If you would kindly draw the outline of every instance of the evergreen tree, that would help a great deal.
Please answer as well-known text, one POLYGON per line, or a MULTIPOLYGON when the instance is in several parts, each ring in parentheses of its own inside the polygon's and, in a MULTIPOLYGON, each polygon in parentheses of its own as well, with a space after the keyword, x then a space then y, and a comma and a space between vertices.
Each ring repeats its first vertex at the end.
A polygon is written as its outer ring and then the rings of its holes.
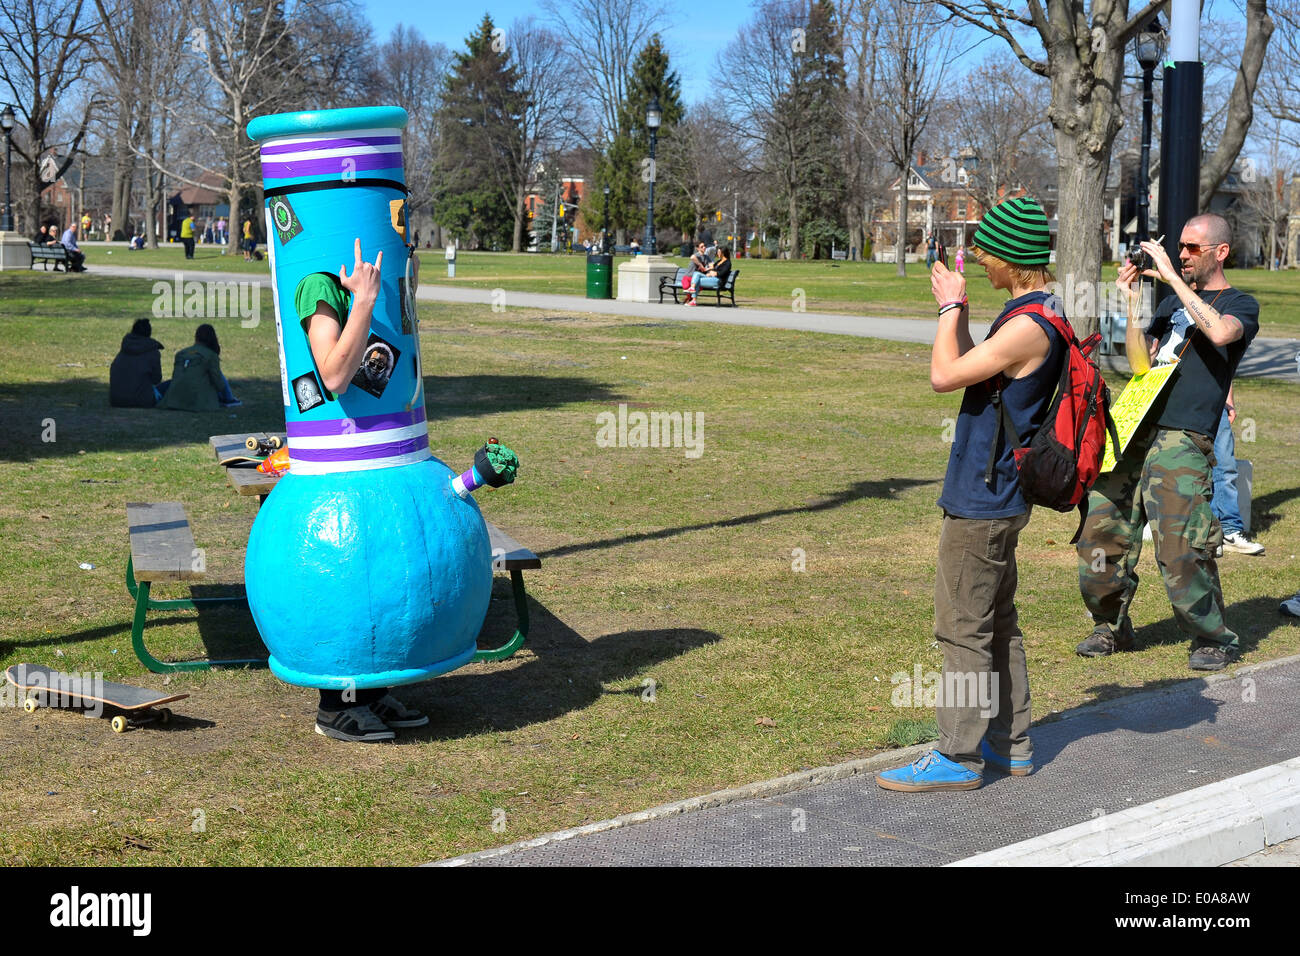
POLYGON ((515 195, 512 158, 517 152, 524 98, 518 89, 519 77, 509 60, 509 53, 490 16, 485 16, 477 31, 467 39, 467 52, 457 52, 453 69, 447 80, 439 124, 444 131, 444 144, 434 179, 432 214, 455 237, 466 239, 473 246, 492 248, 508 247, 512 241, 515 195))
POLYGON ((848 187, 842 160, 845 141, 844 108, 846 88, 841 29, 833 0, 814 0, 809 9, 803 48, 795 54, 791 78, 776 111, 782 135, 776 138, 790 153, 779 162, 798 172, 786 184, 779 199, 787 211, 785 242, 794 258, 804 253, 813 257, 829 256, 832 243, 845 248, 849 237, 844 227, 848 187))
MULTIPOLYGON (((679 75, 670 69, 668 55, 656 33, 638 55, 632 67, 625 99, 618 112, 619 126, 606 151, 596 159, 591 196, 600 196, 600 202, 586 212, 586 222, 595 230, 605 229, 603 188, 607 182, 611 189, 609 200, 610 231, 616 233, 618 243, 625 241, 628 230, 639 235, 644 228, 648 188, 649 131, 646 126, 646 111, 653 99, 658 98, 662 116, 656 160, 661 162, 665 138, 670 137, 686 113, 681 100, 679 75)), ((680 200, 663 191, 664 176, 656 174, 656 224, 674 225, 681 217, 680 200)))

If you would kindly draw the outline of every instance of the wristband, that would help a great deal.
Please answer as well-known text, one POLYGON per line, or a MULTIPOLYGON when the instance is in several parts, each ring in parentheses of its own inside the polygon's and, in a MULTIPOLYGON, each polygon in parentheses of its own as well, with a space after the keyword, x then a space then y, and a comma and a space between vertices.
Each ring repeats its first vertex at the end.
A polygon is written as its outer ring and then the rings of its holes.
POLYGON ((958 307, 964 307, 968 300, 966 296, 961 299, 942 304, 937 311, 940 315, 951 308, 958 307))

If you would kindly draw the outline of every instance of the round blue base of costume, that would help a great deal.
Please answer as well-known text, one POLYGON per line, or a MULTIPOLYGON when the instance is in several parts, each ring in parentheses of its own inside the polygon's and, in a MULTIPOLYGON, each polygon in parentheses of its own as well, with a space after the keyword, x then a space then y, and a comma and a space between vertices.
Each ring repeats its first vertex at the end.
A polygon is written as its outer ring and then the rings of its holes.
POLYGON ((283 476, 261 507, 250 534, 244 569, 250 610, 271 656, 270 667, 283 681, 302 686, 337 689, 382 687, 417 682, 459 667, 473 658, 492 588, 491 550, 487 530, 475 501, 460 499, 451 488, 452 470, 433 458, 419 463, 367 471, 283 476))

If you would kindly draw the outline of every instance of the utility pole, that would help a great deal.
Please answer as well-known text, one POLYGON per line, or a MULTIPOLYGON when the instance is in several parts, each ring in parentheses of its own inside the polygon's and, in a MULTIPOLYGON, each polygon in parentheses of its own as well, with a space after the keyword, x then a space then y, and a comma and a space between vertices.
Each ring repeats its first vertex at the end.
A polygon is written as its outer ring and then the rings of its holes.
POLYGON ((551 241, 551 252, 555 253, 557 248, 558 213, 560 185, 557 181, 553 203, 553 217, 551 241))

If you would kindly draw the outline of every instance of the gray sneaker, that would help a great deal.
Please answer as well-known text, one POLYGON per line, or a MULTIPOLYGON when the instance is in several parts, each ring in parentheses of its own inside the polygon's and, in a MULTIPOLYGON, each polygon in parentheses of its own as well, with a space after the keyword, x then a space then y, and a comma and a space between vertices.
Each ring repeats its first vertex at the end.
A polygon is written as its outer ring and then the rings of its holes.
POLYGON ((1193 650, 1189 657, 1189 667, 1194 670, 1216 671, 1221 670, 1238 659, 1239 655, 1235 648, 1214 644, 1207 644, 1193 650))
POLYGON ((359 705, 339 711, 327 711, 318 709, 318 713, 315 728, 317 733, 337 739, 352 742, 381 742, 394 740, 396 735, 367 705, 359 705))
POLYGON ((381 699, 369 705, 370 710, 377 717, 389 728, 411 728, 423 726, 429 724, 429 718, 417 710, 408 707, 390 693, 381 699))

